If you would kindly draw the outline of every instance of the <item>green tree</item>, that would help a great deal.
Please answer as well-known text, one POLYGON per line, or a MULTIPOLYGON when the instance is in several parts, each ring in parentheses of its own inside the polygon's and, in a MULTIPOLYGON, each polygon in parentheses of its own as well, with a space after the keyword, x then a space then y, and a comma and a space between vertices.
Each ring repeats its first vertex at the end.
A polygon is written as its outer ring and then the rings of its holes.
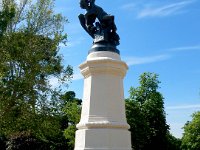
POLYGON ((62 66, 62 58, 59 54, 59 44, 66 42, 67 37, 64 33, 64 24, 67 20, 60 14, 56 14, 54 11, 54 0, 39 0, 35 1, 25 0, 21 1, 13 0, 3 0, 2 10, 5 10, 11 13, 1 12, 0 27, 1 27, 0 54, 0 130, 0 134, 4 135, 8 137, 21 132, 28 132, 48 143, 54 143, 57 138, 62 137, 63 133, 60 122, 62 119, 62 111, 60 105, 63 103, 59 96, 62 94, 61 87, 53 88, 50 83, 50 78, 56 78, 62 86, 70 80, 73 72, 71 66, 62 66), (6 22, 2 17, 7 18, 6 22))
POLYGON ((184 133, 182 139, 182 144, 181 146, 183 150, 199 150, 200 148, 200 111, 197 112, 192 115, 192 121, 186 123, 184 127, 184 133))
POLYGON ((175 137, 169 133, 168 132, 167 139, 167 146, 168 144, 167 149, 170 150, 181 150, 181 139, 175 137))
POLYGON ((66 115, 66 117, 68 121, 68 125, 64 131, 65 138, 68 140, 68 148, 69 150, 73 150, 74 149, 75 139, 76 124, 78 124, 80 120, 81 110, 81 102, 83 102, 79 99, 75 98, 75 93, 72 91, 68 91, 70 92, 65 92, 67 93, 63 95, 62 98, 65 102, 65 107, 63 109, 66 115))
POLYGON ((132 144, 134 149, 138 150, 142 150, 151 149, 158 150, 163 149, 161 150, 167 149, 167 138, 168 128, 169 128, 166 122, 163 97, 161 93, 156 90, 158 90, 160 81, 158 79, 158 75, 153 73, 145 73, 140 76, 140 86, 136 88, 131 87, 130 91, 130 96, 126 101, 126 111, 128 123, 129 123, 131 127, 130 129, 132 137, 132 144))
POLYGON ((128 123, 130 126, 132 145, 134 150, 142 150, 145 144, 147 144, 148 138, 146 135, 148 135, 148 133, 149 129, 146 121, 145 116, 141 110, 140 104, 137 102, 131 99, 126 99, 126 115, 128 123))

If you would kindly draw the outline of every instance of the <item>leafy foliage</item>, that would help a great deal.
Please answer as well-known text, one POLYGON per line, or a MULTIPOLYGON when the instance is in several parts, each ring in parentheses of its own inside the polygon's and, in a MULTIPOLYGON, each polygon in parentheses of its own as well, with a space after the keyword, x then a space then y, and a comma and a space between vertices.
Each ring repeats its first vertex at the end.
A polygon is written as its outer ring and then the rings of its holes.
POLYGON ((160 87, 157 85, 161 82, 158 81, 158 75, 151 73, 145 73, 140 76, 140 86, 136 88, 131 87, 130 92, 130 98, 126 100, 126 111, 128 123, 130 124, 131 128, 130 130, 132 135, 132 144, 134 149, 138 150, 142 150, 151 149, 158 150, 162 149, 163 150, 167 148, 167 138, 168 126, 166 123, 163 98, 160 92, 156 90, 160 87))
POLYGON ((28 148, 33 150, 37 149, 41 149, 42 147, 41 143, 34 137, 29 134, 31 133, 26 132, 22 132, 20 133, 16 133, 14 136, 13 134, 11 138, 10 136, 8 143, 7 141, 7 146, 6 150, 24 150, 28 147, 30 147, 28 148))
POLYGON ((15 15, 15 10, 14 6, 11 5, 10 7, 8 6, 3 7, 2 10, 1 12, 0 10, 0 39, 1 37, 7 29, 8 25, 8 23, 9 25, 11 21, 15 15))
POLYGON ((167 135, 168 142, 167 140, 167 149, 170 150, 181 150, 181 141, 182 143, 181 139, 179 139, 175 137, 169 133, 167 135))
POLYGON ((63 102, 60 98, 62 94, 61 87, 67 86, 68 81, 70 81, 73 71, 71 67, 62 65, 62 57, 59 53, 59 43, 65 43, 67 39, 67 35, 63 33, 64 29, 64 24, 67 20, 60 14, 56 14, 53 10, 54 6, 54 0, 39 0, 35 1, 25 0, 21 1, 13 0, 3 0, 2 11, 0 14, 0 30, 1 34, 0 39, 0 115, 0 134, 4 135, 8 138, 15 137, 11 143, 18 141, 18 139, 28 139, 23 133, 29 133, 38 140, 51 145, 49 149, 62 149, 62 144, 66 148, 67 143, 63 135, 63 126, 66 126, 63 122, 65 116, 62 110, 63 106, 63 102), (57 78, 61 86, 59 87, 53 87, 50 83, 50 79, 57 78))
POLYGON ((184 127, 184 132, 182 140, 182 145, 181 145, 183 150, 199 150, 200 148, 200 112, 197 112, 192 115, 193 118, 191 122, 187 122, 184 127))
POLYGON ((73 150, 74 149, 75 139, 76 123, 77 125, 80 120, 81 110, 81 100, 76 98, 75 97, 75 93, 73 92, 67 92, 62 98, 66 100, 65 103, 66 101, 65 107, 63 109, 66 114, 68 121, 68 126, 64 131, 65 138, 68 140, 69 150, 73 150))

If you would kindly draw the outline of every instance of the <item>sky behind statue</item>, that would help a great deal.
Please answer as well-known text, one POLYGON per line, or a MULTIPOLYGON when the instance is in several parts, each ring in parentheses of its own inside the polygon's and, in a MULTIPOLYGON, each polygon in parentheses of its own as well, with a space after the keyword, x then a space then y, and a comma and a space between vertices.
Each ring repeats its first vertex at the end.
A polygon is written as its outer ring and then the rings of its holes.
MULTIPOLYGON (((118 48, 120 51, 122 59, 128 64, 129 68, 127 75, 124 80, 124 85, 125 97, 129 96, 128 90, 132 86, 137 87, 139 75, 140 75, 144 72, 153 72, 159 74, 160 86, 160 91, 163 95, 165 99, 165 110, 167 114, 167 121, 170 125, 172 134, 177 137, 181 137, 183 129, 181 129, 188 120, 191 120, 191 114, 200 109, 200 40, 200 0, 168 0, 164 1, 156 0, 124 0, 117 0, 113 1, 101 0, 96 0, 96 4, 97 4, 105 9, 105 11, 115 16, 115 20, 121 40, 118 48)), ((92 43, 92 39, 81 27, 78 19, 78 15, 85 12, 79 7, 79 0, 58 0, 56 3, 56 11, 64 14, 69 20, 69 24, 67 24, 65 28, 68 35, 68 42, 67 46, 61 45, 61 53, 63 54, 65 63, 73 65, 75 71, 74 78, 68 90, 73 90, 77 93, 77 97, 82 98, 83 84, 83 80, 78 68, 79 64, 85 61, 88 51, 91 47, 92 43)), ((56 86, 57 82, 53 79, 51 79, 52 85, 56 86)))

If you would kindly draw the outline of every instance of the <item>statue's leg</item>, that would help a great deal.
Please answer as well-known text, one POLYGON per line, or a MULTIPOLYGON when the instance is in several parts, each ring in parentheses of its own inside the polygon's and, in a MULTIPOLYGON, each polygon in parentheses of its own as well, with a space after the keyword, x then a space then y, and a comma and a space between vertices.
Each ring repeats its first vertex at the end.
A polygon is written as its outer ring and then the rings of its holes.
POLYGON ((89 32, 86 26, 86 22, 85 17, 83 14, 80 14, 78 17, 81 25, 88 34, 93 38, 94 38, 94 35, 89 32))

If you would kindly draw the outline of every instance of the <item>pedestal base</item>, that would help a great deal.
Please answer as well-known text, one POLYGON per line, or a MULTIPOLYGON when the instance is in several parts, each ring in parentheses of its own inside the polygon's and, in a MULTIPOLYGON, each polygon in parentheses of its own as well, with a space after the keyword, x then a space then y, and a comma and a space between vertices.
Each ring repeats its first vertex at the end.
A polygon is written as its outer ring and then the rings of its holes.
POLYGON ((120 129, 81 129, 83 130, 78 130, 76 133, 76 146, 75 150, 131 150, 130 136, 130 132, 128 130, 120 129))

